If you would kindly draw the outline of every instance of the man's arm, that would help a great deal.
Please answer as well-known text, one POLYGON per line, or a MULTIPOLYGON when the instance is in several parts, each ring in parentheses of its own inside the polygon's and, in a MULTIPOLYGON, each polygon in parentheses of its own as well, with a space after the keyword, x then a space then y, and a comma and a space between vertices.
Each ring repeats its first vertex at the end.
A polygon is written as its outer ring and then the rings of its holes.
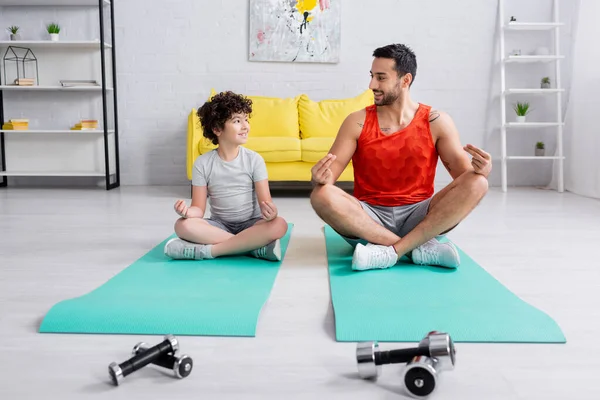
MULTIPOLYGON (((331 172, 326 175, 327 183, 334 184, 347 166, 352 158, 356 149, 359 136, 361 132, 365 117, 365 110, 359 110, 347 116, 340 127, 329 153, 335 157, 328 168, 331 172)), ((313 180, 320 167, 325 163, 327 156, 313 167, 313 180)))
POLYGON ((461 144, 458 131, 452 119, 447 113, 434 110, 431 110, 429 119, 431 131, 438 153, 443 164, 454 180, 465 172, 474 170, 468 155, 461 144))

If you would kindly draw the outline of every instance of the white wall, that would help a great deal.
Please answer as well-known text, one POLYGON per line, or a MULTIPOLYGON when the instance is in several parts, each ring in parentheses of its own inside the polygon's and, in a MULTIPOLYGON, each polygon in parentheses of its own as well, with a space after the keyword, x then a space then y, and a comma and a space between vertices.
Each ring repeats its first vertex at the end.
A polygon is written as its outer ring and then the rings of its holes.
MULTIPOLYGON (((354 96, 368 87, 372 52, 377 47, 395 42, 405 43, 416 51, 419 66, 413 92, 414 99, 450 113, 461 133, 462 141, 483 147, 495 157, 500 156, 499 123, 499 75, 497 37, 497 0, 423 0, 415 2, 393 0, 361 1, 345 1, 342 5, 341 59, 339 65, 247 62, 249 0, 207 1, 177 0, 129 0, 115 2, 116 13, 122 184, 187 184, 185 168, 186 118, 190 110, 205 101, 211 88, 238 91, 246 94, 285 97, 304 92, 316 100, 354 96)), ((509 183, 519 185, 544 185, 551 179, 551 165, 544 162, 520 162, 509 166, 509 183)), ((519 20, 544 21, 551 17, 551 0, 507 0, 507 15, 516 15, 519 20)), ((510 66, 520 83, 535 87, 552 65, 510 66)), ((571 1, 561 0, 563 19, 568 25, 563 31, 562 47, 567 57, 562 84, 569 85, 570 23, 574 12, 571 1)), ((513 132, 509 140, 509 154, 532 152, 534 143, 542 136, 528 132, 513 132)), ((525 53, 540 45, 551 47, 550 34, 535 33, 530 41, 513 37, 525 53)), ((13 8, 0 9, 0 23, 9 26, 19 11, 13 8)), ((551 118, 539 100, 533 98, 535 113, 531 117, 551 118)), ((491 178, 492 185, 500 185, 500 163, 497 159, 491 178)), ((438 183, 448 182, 449 175, 440 168, 438 183)), ((550 153, 553 145, 551 132, 544 135, 550 153)), ((507 51, 515 47, 507 42, 507 51)), ((64 14, 55 12, 62 19, 64 14)))

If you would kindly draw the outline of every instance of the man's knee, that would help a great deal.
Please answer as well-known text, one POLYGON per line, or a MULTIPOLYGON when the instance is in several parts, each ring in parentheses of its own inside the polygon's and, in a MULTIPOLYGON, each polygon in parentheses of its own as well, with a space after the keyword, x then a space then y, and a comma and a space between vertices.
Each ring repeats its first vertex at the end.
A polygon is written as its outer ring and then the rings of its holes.
POLYGON ((466 179, 464 183, 467 187, 468 192, 478 198, 483 198, 488 191, 489 185, 487 178, 480 174, 471 171, 467 173, 469 174, 468 179, 466 179))
POLYGON ((328 185, 319 185, 314 188, 311 193, 310 197, 310 201, 311 205, 315 211, 320 211, 326 209, 330 209, 333 204, 333 198, 335 191, 335 187, 332 185, 326 184, 328 185))

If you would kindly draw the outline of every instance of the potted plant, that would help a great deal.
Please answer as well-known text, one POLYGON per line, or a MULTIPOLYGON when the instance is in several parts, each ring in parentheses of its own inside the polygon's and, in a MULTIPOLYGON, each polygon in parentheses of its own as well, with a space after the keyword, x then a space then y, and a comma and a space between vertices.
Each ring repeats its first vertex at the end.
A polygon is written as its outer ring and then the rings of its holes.
POLYGON ((53 41, 57 41, 59 40, 60 26, 56 23, 52 23, 48 25, 47 26, 47 30, 50 36, 52 42, 53 41))
POLYGON ((10 34, 10 40, 13 41, 20 40, 20 36, 18 33, 18 32, 20 28, 17 26, 11 26, 7 28, 10 34))
POLYGON ((541 80, 541 88, 546 89, 550 88, 551 87, 550 82, 550 78, 548 77, 543 77, 541 80))
POLYGON ((516 113, 517 117, 516 118, 517 122, 522 123, 526 122, 526 116, 530 111, 530 106, 528 102, 517 102, 517 103, 513 105, 513 108, 516 113))
POLYGON ((544 156, 545 152, 545 148, 544 143, 540 141, 536 143, 535 152, 535 156, 544 156))

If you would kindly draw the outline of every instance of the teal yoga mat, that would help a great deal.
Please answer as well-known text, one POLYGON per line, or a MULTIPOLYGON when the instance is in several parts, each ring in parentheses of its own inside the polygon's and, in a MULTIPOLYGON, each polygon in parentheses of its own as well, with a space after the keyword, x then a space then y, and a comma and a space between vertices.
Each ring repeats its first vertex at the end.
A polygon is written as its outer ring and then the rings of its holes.
MULTIPOLYGON (((98 288, 83 296, 63 301, 53 306, 42 321, 39 331, 43 333, 147 334, 163 335, 167 334, 209 336, 255 336, 258 318, 262 308, 269 296, 281 263, 263 260, 245 256, 224 257, 211 260, 190 261, 186 260, 171 260, 163 254, 164 244, 171 236, 98 288)), ((288 246, 293 224, 288 224, 288 231, 281 241, 282 261, 288 246)))
POLYGON ((500 283, 460 249, 461 265, 455 270, 410 264, 402 259, 398 265, 390 269, 355 272, 351 268, 353 248, 329 226, 325 226, 325 233, 329 272, 331 297, 335 316, 336 340, 342 342, 374 341, 391 342, 418 342, 431 330, 445 331, 457 342, 558 343, 565 343, 566 339, 558 325, 550 316, 522 300, 500 283))

